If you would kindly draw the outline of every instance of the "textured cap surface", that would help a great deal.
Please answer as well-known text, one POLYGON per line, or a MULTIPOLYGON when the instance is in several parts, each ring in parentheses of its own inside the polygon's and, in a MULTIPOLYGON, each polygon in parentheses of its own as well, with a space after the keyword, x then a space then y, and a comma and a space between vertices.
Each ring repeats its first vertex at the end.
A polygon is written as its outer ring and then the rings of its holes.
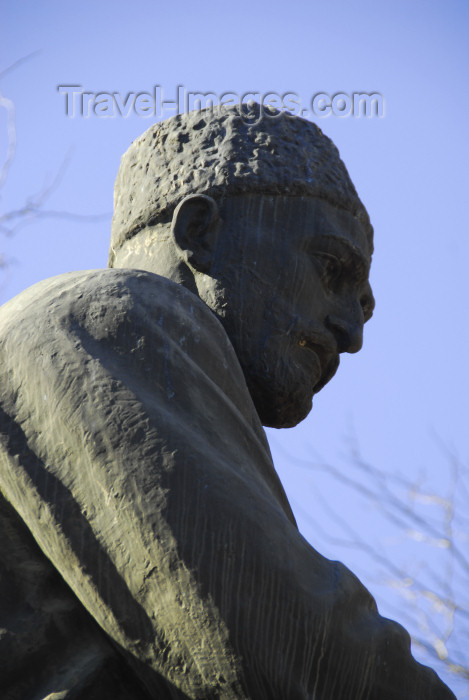
POLYGON ((241 114, 238 107, 207 109, 179 115, 154 125, 134 141, 122 158, 115 186, 111 247, 111 253, 145 226, 169 220, 175 207, 187 195, 197 193, 219 198, 227 194, 260 193, 319 197, 354 214, 364 226, 368 234, 372 233, 368 216, 333 142, 313 123, 289 114, 251 104, 248 113, 241 114))

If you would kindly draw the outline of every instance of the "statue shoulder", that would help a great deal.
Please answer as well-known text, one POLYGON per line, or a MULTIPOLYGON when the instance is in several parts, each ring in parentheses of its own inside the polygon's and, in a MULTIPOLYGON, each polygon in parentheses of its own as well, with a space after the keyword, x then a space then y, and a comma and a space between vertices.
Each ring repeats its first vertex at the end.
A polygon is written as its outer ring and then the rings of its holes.
POLYGON ((237 364, 237 359, 224 329, 212 311, 194 294, 182 286, 151 272, 132 269, 102 269, 86 271, 70 272, 42 281, 23 291, 0 308, 0 344, 20 343, 24 348, 43 347, 46 342, 56 343, 67 328, 68 334, 81 331, 101 342, 128 344, 138 334, 149 339, 156 334, 169 342, 173 338, 190 356, 203 358, 207 351, 227 358, 233 364, 237 364))
POLYGON ((184 406, 191 406, 185 387, 191 384, 194 401, 198 386, 201 394, 196 398, 202 402, 208 384, 216 386, 256 428, 256 432, 263 433, 246 385, 243 373, 232 345, 221 323, 205 303, 183 286, 150 272, 132 269, 104 269, 68 273, 42 281, 19 294, 0 309, 0 352, 3 370, 0 374, 0 382, 6 380, 10 385, 14 375, 20 384, 27 375, 29 385, 38 372, 50 374, 53 378, 69 376, 89 376, 90 358, 113 365, 122 363, 116 373, 148 377, 147 386, 156 382, 159 391, 173 376, 172 385, 183 379, 184 406))
POLYGON ((172 309, 177 307, 180 314, 181 306, 191 313, 197 308, 197 318, 204 316, 213 321, 213 315, 205 304, 190 291, 166 278, 146 271, 131 269, 105 269, 68 272, 39 282, 26 289, 0 307, 0 324, 5 324, 10 319, 17 323, 21 318, 30 314, 39 317, 39 309, 48 308, 48 315, 73 308, 76 312, 79 307, 90 304, 95 308, 99 305, 106 305, 116 301, 123 306, 127 304, 131 307, 137 299, 139 304, 165 308, 166 314, 170 314, 172 309))

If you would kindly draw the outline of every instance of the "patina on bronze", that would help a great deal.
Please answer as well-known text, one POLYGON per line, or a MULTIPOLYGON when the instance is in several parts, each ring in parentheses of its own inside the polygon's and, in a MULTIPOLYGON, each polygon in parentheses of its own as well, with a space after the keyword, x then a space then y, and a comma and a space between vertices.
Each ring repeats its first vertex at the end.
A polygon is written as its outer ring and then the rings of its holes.
POLYGON ((2 539, 1 549, 0 650, 2 697, 119 700, 161 698, 283 700, 446 700, 454 697, 434 672, 416 663, 410 653, 409 636, 397 623, 380 618, 373 598, 348 569, 319 555, 301 536, 272 462, 263 426, 294 426, 310 412, 313 397, 336 373, 340 353, 360 350, 364 325, 375 305, 368 281, 373 229, 335 147, 316 126, 301 119, 251 106, 249 116, 232 109, 184 114, 150 128, 124 155, 117 180, 109 269, 63 275, 30 288, 3 307, 0 316, 1 459, 0 468, 2 539))

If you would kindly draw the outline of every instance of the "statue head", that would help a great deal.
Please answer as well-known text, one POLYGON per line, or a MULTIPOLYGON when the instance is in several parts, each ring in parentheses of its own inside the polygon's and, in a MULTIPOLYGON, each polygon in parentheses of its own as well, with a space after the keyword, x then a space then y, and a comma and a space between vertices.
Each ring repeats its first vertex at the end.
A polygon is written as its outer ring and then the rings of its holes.
POLYGON ((356 352, 361 348, 364 323, 371 317, 374 302, 368 280, 373 232, 366 212, 333 143, 312 122, 250 104, 247 116, 235 108, 193 112, 156 124, 135 141, 123 157, 116 182, 114 214, 109 266, 144 269, 159 274, 191 289, 211 308, 223 325, 235 349, 255 405, 264 426, 293 427, 310 412, 313 397, 336 373, 341 352, 356 352))

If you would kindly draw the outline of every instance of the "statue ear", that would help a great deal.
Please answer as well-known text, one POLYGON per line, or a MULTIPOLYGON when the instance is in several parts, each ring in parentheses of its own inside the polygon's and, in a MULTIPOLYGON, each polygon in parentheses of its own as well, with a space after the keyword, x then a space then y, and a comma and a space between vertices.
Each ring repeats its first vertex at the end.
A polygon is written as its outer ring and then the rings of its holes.
POLYGON ((216 202, 210 196, 193 194, 186 197, 180 202, 174 212, 171 227, 171 232, 176 245, 184 260, 192 267, 201 272, 208 272, 212 264, 217 238, 220 220, 216 202))

